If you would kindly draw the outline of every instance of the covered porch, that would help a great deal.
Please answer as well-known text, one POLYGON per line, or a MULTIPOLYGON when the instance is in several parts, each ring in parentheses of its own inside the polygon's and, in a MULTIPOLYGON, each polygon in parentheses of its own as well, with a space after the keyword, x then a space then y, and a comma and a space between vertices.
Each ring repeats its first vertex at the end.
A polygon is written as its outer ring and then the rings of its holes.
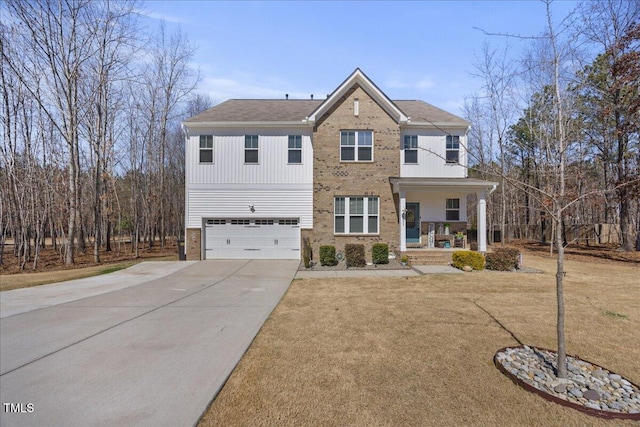
POLYGON ((422 248, 429 249, 454 249, 462 247, 468 248, 467 235, 467 210, 466 195, 475 193, 478 199, 477 208, 477 237, 478 251, 487 252, 486 198, 499 185, 495 182, 469 178, 410 178, 390 177, 390 182, 394 195, 397 199, 397 205, 399 221, 399 247, 402 252, 412 249, 422 248), (456 240, 456 233, 463 238, 456 240))

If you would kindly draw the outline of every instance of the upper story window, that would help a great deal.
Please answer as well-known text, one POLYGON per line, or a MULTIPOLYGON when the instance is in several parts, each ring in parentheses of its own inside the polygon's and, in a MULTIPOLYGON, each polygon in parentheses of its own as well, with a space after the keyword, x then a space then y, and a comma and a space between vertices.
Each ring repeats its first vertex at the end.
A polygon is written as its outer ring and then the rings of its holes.
POLYGON ((244 158, 245 164, 256 164, 259 162, 258 147, 258 135, 245 135, 244 158))
POLYGON ((459 136, 447 135, 446 140, 446 163, 459 163, 459 145, 460 138, 459 136))
POLYGON ((373 160, 373 131, 341 131, 340 138, 340 161, 365 162, 369 162, 373 160))
POLYGON ((199 163, 213 163, 213 135, 199 135, 199 163))
POLYGON ((405 135, 403 143, 404 157, 404 163, 409 164, 418 164, 418 139, 417 135, 405 135))
POLYGON ((288 164, 298 164, 302 163, 302 135, 289 135, 288 140, 288 164))
POLYGON ((446 199, 446 221, 460 221, 460 199, 456 198, 451 199, 446 199))
POLYGON ((352 197, 335 197, 334 202, 334 232, 337 234, 378 234, 379 226, 379 197, 350 196, 352 197))

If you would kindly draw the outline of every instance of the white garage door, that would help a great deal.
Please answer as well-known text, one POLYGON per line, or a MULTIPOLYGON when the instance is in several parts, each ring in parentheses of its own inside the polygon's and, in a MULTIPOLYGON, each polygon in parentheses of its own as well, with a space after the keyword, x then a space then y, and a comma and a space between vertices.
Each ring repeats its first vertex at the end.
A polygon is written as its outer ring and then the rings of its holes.
POLYGON ((300 231, 298 219, 270 219, 209 219, 205 221, 205 259, 300 259, 300 231))

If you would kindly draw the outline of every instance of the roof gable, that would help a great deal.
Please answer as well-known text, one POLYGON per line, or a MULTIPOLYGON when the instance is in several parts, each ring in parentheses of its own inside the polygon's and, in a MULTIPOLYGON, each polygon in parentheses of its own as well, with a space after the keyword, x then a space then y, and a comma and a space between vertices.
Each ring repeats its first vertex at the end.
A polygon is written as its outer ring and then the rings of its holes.
POLYGON ((371 81, 358 67, 342 84, 338 86, 328 98, 311 113, 307 119, 311 123, 315 123, 340 100, 342 96, 350 90, 354 85, 358 85, 388 113, 397 123, 406 123, 408 119, 406 115, 371 81))

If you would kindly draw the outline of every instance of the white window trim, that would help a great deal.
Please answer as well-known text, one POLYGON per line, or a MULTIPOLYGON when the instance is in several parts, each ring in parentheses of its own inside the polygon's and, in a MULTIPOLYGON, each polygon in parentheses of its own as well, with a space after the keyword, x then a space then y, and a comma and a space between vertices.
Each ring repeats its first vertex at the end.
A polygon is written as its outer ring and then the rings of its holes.
POLYGON ((243 151, 243 156, 244 164, 247 165, 257 165, 260 163, 259 138, 260 140, 259 135, 249 134, 247 134, 243 143, 244 150, 243 151), (246 159, 246 154, 247 150, 254 151, 256 151, 258 155, 258 158, 256 162, 247 162, 246 159), (257 143, 257 147, 255 148, 247 148, 246 144, 247 142, 247 137, 256 137, 257 143))
POLYGON ((458 135, 447 135, 445 139, 445 160, 446 164, 451 165, 458 165, 460 162, 460 136, 458 135), (449 161, 447 155, 449 151, 454 152, 454 150, 457 154, 457 160, 455 161, 449 161), (454 149, 455 148, 448 148, 449 142, 450 140, 453 145, 454 138, 457 138, 458 148, 454 149))
POLYGON ((213 142, 213 135, 199 135, 198 140, 198 163, 201 164, 205 165, 209 165, 214 163, 213 142), (201 151, 210 151, 211 153, 211 162, 202 162, 200 159, 200 155, 201 151), (209 147, 203 148, 201 145, 203 141, 202 140, 203 137, 209 137, 211 141, 205 141, 211 143, 211 147, 209 147))
POLYGON ((335 235, 367 235, 374 236, 380 234, 380 196, 334 196, 334 217, 333 230, 335 235), (363 215, 357 214, 355 215, 363 217, 363 232, 350 232, 350 223, 349 218, 351 217, 350 210, 350 198, 363 198, 363 215), (336 232, 336 217, 339 216, 344 217, 344 232, 336 232), (369 199, 373 198, 377 199, 377 213, 369 214, 369 199), (344 199, 344 214, 336 214, 336 203, 337 199, 344 199), (377 231, 372 233, 369 232, 369 218, 375 216, 376 218, 376 225, 377 231))
POLYGON ((303 139, 302 135, 290 135, 288 136, 287 145, 287 164, 290 165, 299 165, 303 164, 303 151, 302 147, 303 143, 303 139), (289 161, 289 153, 292 151, 299 151, 300 153, 300 162, 295 162, 293 163, 289 161), (291 141, 290 138, 293 137, 298 137, 300 141, 300 147, 298 148, 291 148, 289 145, 291 141))
POLYGON ((340 131, 339 143, 340 157, 340 162, 351 163, 373 163, 375 159, 374 154, 374 148, 375 142, 374 132, 371 130, 362 129, 358 130, 354 129, 344 129, 340 131), (342 136, 343 132, 354 132, 355 141, 355 145, 351 146, 346 144, 344 147, 354 147, 354 160, 343 160, 342 157, 342 136), (358 147, 361 147, 358 143, 359 139, 359 134, 364 132, 371 133, 371 146, 362 145, 362 147, 371 147, 371 160, 359 160, 358 157, 359 152, 358 147))
POLYGON ((402 145, 403 154, 402 158, 403 164, 413 165, 419 164, 418 153, 418 135, 404 135, 402 145), (406 162, 406 151, 416 151, 416 162, 406 162), (406 146, 407 138, 411 138, 409 140, 410 147, 408 149, 406 146), (413 146, 413 142, 415 142, 415 147, 413 146), (415 141, 412 140, 415 139, 415 141))
POLYGON ((448 221, 460 221, 461 216, 460 215, 460 199, 458 198, 448 198, 446 199, 445 200, 445 220, 448 221), (458 208, 449 208, 448 204, 449 200, 457 200, 458 202, 458 208), (458 218, 457 220, 453 219, 448 219, 447 216, 448 212, 457 212, 458 214, 458 218))

